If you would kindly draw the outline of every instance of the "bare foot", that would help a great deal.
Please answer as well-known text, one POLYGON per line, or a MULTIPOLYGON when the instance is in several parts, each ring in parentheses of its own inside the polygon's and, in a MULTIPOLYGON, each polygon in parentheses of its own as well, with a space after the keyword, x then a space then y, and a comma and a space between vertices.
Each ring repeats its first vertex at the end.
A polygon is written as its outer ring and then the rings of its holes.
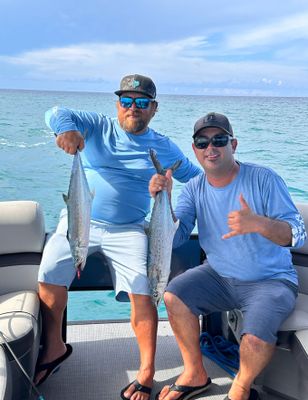
POLYGON ((241 384, 238 380, 238 377, 236 376, 233 381, 232 385, 228 394, 228 396, 230 399, 231 400, 248 400, 250 395, 250 388, 247 388, 242 385, 241 384))

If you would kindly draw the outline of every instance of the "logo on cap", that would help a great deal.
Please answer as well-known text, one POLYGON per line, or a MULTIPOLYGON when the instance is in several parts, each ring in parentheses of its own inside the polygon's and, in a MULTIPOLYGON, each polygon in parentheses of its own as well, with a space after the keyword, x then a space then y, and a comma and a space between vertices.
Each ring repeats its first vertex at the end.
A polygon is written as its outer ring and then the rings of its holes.
POLYGON ((138 80, 134 80, 132 85, 135 89, 136 88, 139 86, 140 86, 140 82, 138 80))

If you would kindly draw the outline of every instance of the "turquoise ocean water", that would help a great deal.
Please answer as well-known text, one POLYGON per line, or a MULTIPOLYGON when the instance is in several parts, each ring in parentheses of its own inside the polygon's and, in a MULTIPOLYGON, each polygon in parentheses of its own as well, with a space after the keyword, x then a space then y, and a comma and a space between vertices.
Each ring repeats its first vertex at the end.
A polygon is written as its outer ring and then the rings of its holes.
MULTIPOLYGON (((230 119, 239 142, 236 157, 241 161, 255 162, 272 168, 281 175, 287 184, 292 197, 297 202, 308 202, 308 98, 225 97, 189 96, 160 95, 158 99, 159 103, 159 110, 151 123, 151 127, 173 139, 191 159, 195 160, 191 147, 192 128, 196 119, 210 111, 224 112, 230 119)), ((116 96, 112 94, 94 93, 28 91, 0 90, 0 152, 1 156, 0 179, 0 201, 19 200, 34 200, 39 202, 43 208, 48 232, 55 228, 60 210, 64 207, 62 193, 67 193, 72 158, 56 147, 53 134, 46 127, 44 121, 44 112, 49 108, 56 105, 102 112, 114 117, 116 96)), ((130 309, 129 304, 117 303, 113 298, 113 292, 70 293, 68 315, 69 320, 90 319, 115 319, 128 318, 130 309)), ((181 185, 175 182, 175 195, 172 200, 176 203, 176 194, 180 192, 181 185)), ((165 316, 165 310, 162 305, 160 312, 160 316, 165 316)))

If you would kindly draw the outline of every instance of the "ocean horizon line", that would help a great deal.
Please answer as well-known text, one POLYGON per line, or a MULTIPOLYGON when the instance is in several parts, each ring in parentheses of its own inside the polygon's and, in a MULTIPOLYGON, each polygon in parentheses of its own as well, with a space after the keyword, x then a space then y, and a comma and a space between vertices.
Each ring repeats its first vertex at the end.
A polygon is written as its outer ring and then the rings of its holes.
MULTIPOLYGON (((282 99, 284 98, 289 99, 293 99, 308 98, 308 96, 302 95, 298 96, 292 95, 289 96, 285 95, 281 96, 275 95, 256 95, 258 94, 250 95, 237 94, 229 95, 207 94, 177 93, 159 93, 157 96, 158 100, 160 96, 188 97, 193 97, 220 98, 256 98, 260 99, 265 98, 282 99)), ((112 92, 108 92, 96 90, 88 91, 90 90, 75 90, 43 89, 9 88, 0 88, 0 92, 28 92, 47 93, 62 93, 83 94, 112 95, 117 96, 112 92)))

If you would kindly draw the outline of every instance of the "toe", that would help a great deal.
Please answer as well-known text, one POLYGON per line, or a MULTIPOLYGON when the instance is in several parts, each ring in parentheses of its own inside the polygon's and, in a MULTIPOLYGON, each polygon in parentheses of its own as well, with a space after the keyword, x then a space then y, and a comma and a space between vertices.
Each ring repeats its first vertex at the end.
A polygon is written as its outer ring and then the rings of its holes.
POLYGON ((166 386, 164 386, 162 390, 157 394, 155 400, 162 400, 167 396, 170 391, 170 386, 168 385, 166 386))

